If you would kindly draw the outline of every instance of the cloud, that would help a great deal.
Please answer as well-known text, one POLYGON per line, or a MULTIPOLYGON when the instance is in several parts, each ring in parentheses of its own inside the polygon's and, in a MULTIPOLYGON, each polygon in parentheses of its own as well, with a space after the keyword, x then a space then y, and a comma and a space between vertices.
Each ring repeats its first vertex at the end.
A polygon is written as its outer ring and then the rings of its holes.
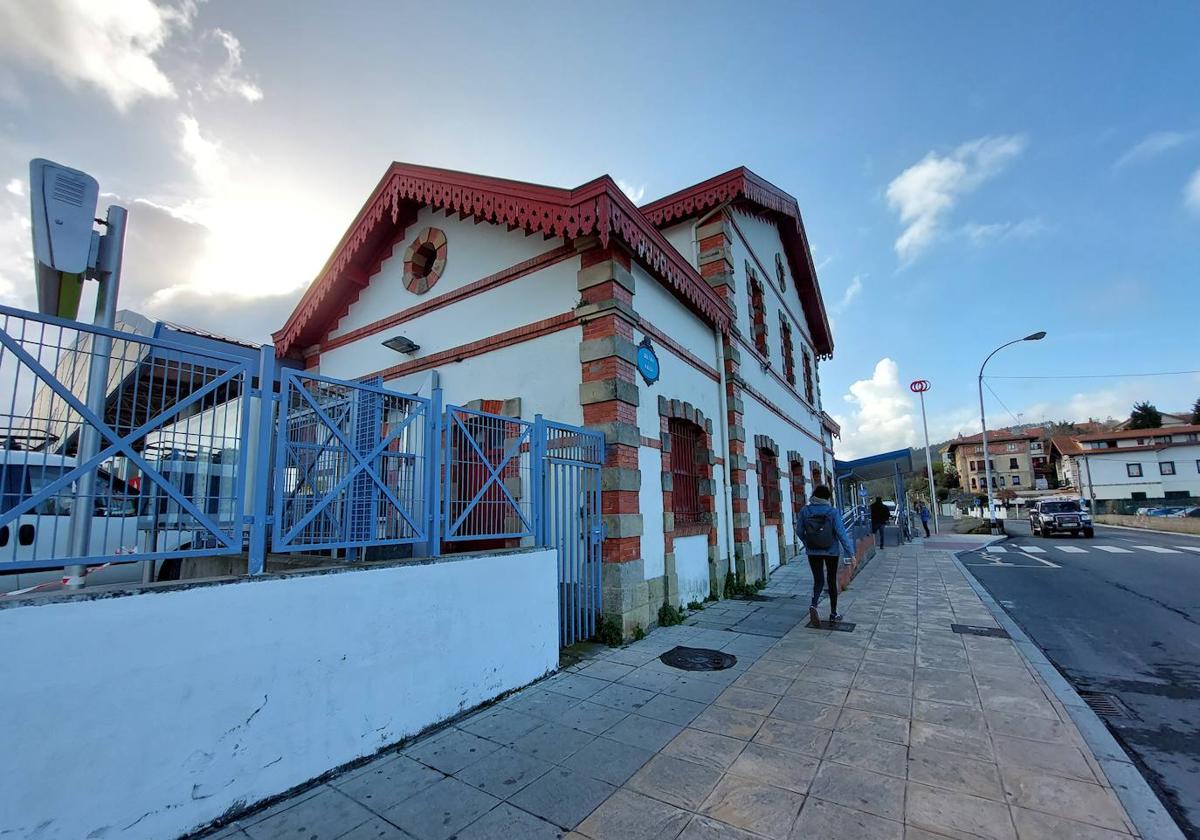
POLYGON ((19 178, 13 178, 6 184, 5 189, 8 193, 22 198, 25 194, 25 184, 23 180, 19 178))
POLYGON ((1114 169, 1120 169, 1130 164, 1144 161, 1185 144, 1197 136, 1196 132, 1163 131, 1151 134, 1125 152, 1114 164, 1114 169))
POLYGON ((48 73, 72 89, 82 86, 94 87, 106 95, 118 110, 123 111, 142 98, 171 98, 176 96, 175 86, 160 67, 155 57, 175 29, 189 29, 196 8, 193 2, 176 7, 161 6, 147 0, 126 0, 118 3, 89 0, 8 0, 0 5, 0 54, 34 71, 48 73))
POLYGON ((963 144, 944 157, 932 151, 920 161, 905 170, 888 184, 886 194, 889 205, 898 215, 905 228, 895 242, 895 250, 902 262, 907 264, 928 248, 938 237, 946 216, 952 211, 961 196, 969 193, 1000 172, 1025 149, 1027 142, 1023 135, 982 137, 963 144))
POLYGON ((844 312, 850 305, 860 294, 863 288, 863 284, 862 280, 865 275, 856 275, 851 281, 845 290, 841 298, 833 309, 838 312, 844 312))
POLYGON ((876 364, 871 378, 855 381, 843 398, 850 407, 850 415, 834 415, 842 430, 842 436, 837 446, 838 458, 854 458, 916 445, 917 426, 912 395, 900 381, 897 363, 889 358, 883 358, 876 364))
POLYGON ((1198 213, 1200 213, 1200 167, 1192 175, 1184 189, 1184 200, 1186 205, 1198 213))
POLYGON ((213 77, 212 86, 216 91, 240 97, 249 102, 257 102, 263 98, 263 92, 259 86, 242 75, 243 58, 240 40, 228 31, 218 28, 209 33, 220 42, 226 51, 225 61, 213 77))
POLYGON ((1025 239, 1047 231, 1049 227, 1038 217, 1024 219, 1018 222, 1006 222, 982 224, 971 222, 965 224, 960 228, 961 232, 972 244, 981 245, 986 243, 1008 239, 1025 239))
POLYGON ((646 184, 635 185, 622 179, 617 179, 616 183, 619 187, 635 205, 641 203, 646 191, 646 184))

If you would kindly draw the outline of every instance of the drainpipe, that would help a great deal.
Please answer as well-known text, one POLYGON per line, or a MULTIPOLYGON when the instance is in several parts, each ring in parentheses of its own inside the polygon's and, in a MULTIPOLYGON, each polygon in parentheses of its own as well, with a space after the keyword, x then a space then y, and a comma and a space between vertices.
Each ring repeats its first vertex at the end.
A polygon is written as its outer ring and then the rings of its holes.
POLYGON ((725 364, 722 333, 719 328, 714 328, 714 333, 719 379, 719 423, 714 422, 714 429, 720 427, 721 448, 724 465, 724 503, 726 523, 725 536, 730 569, 736 571, 735 563, 733 514, 730 475, 731 465, 728 434, 728 415, 725 364))

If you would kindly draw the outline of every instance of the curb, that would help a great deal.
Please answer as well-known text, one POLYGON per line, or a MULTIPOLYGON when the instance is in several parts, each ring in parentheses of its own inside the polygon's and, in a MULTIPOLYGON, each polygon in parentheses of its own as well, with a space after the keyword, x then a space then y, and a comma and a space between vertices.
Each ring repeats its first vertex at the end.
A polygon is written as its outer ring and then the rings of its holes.
POLYGON ((1200 534, 1192 534, 1184 532, 1136 527, 1095 522, 1095 527, 1100 528, 1108 528, 1133 532, 1137 532, 1188 538, 1195 539, 1200 539, 1200 534))
POLYGON ((1059 701, 1066 709, 1139 833, 1144 840, 1186 840, 1183 833, 1136 766, 1102 721, 1044 654, 968 570, 954 551, 952 559, 976 593, 1007 632, 1018 649, 1052 690, 1059 701))

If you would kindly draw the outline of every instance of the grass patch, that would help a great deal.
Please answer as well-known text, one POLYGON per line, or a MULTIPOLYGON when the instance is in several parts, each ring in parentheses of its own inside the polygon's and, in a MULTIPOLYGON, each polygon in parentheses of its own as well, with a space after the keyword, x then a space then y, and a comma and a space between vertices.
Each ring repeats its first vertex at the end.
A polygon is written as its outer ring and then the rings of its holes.
POLYGON ((674 626, 682 623, 684 619, 682 612, 676 607, 670 604, 663 604, 660 608, 658 614, 658 623, 660 627, 665 627, 674 626))

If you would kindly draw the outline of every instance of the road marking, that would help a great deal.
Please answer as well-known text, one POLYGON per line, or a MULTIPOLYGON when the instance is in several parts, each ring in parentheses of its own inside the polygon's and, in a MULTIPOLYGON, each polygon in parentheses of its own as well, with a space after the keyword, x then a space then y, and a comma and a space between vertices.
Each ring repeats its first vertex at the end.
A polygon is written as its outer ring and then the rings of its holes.
POLYGON ((1133 553, 1128 549, 1115 546, 1099 545, 1092 546, 1098 550, 1099 550, 1111 553, 1133 553))
POLYGON ((985 552, 1000 553, 1005 553, 1008 551, 1004 547, 998 546, 989 546, 985 548, 985 552))
POLYGON ((1156 553, 1171 554, 1180 552, 1174 549, 1160 546, 1140 545, 1136 545, 1135 548, 1156 553))
POLYGON ((1200 553, 1200 547, 1196 546, 1184 546, 1180 545, 1175 547, 1182 550, 1190 551, 1200 553))
POLYGON ((1076 546, 1054 546, 1059 550, 1068 553, 1087 553, 1086 549, 1080 548, 1076 546))
POLYGON ((1013 547, 1023 551, 1037 554, 1046 553, 1044 549, 1037 546, 1015 546, 1013 547))

